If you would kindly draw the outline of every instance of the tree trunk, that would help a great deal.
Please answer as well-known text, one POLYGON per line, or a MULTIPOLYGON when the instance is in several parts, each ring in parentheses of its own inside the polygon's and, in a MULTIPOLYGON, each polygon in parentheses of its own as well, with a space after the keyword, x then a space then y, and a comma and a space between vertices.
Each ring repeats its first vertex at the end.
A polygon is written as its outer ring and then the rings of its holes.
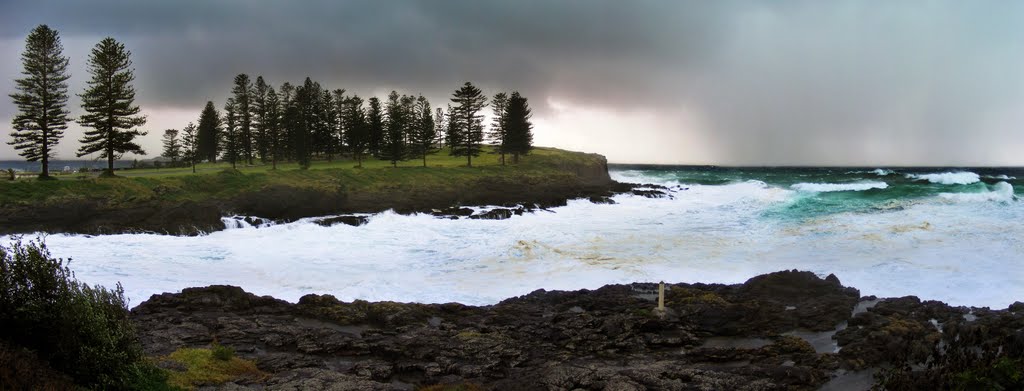
POLYGON ((472 155, 467 151, 467 167, 472 167, 471 163, 471 159, 472 155))
POLYGON ((501 162, 502 166, 505 166, 506 164, 505 158, 505 154, 503 151, 501 154, 501 162))
POLYGON ((108 171, 109 175, 113 176, 114 174, 114 161, 113 148, 109 147, 107 152, 108 156, 108 171))
POLYGON ((426 153, 424 153, 423 156, 423 167, 427 167, 427 162, 426 153))
POLYGON ((44 179, 49 178, 48 171, 48 148, 46 136, 44 131, 43 143, 42 148, 41 173, 38 177, 44 179))

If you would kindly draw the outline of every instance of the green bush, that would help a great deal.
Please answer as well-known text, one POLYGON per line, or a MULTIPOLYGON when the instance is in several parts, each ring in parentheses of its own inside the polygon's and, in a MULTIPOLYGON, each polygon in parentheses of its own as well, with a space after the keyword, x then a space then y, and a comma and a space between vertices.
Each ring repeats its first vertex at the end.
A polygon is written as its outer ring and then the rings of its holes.
POLYGON ((212 352, 212 357, 217 360, 224 361, 228 361, 232 359, 235 353, 233 348, 214 343, 211 348, 212 352))
POLYGON ((161 372, 154 370, 144 356, 133 326, 128 317, 127 305, 120 283, 112 290, 79 282, 67 266, 70 261, 53 258, 41 240, 30 241, 26 244, 19 239, 8 246, 0 245, 0 329, 5 330, 1 338, 10 344, 33 350, 53 368, 69 376, 80 386, 97 389, 138 389, 141 384, 160 383, 161 372))

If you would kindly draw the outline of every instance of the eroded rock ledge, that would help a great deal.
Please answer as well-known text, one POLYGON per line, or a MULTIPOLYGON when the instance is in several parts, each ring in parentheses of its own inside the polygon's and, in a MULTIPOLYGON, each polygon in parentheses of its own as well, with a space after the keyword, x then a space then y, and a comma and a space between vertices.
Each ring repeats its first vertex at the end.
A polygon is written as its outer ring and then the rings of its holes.
POLYGON ((864 389, 876 381, 875 373, 890 383, 938 388, 965 363, 983 364, 1004 356, 1019 358, 1024 350, 1024 303, 1000 311, 955 307, 911 297, 884 299, 861 297, 856 289, 843 286, 835 275, 822 279, 809 272, 785 271, 755 277, 743 284, 667 284, 665 314, 655 311, 656 284, 609 285, 592 291, 538 291, 483 308, 458 304, 411 304, 388 302, 342 302, 329 295, 307 295, 294 304, 268 297, 259 297, 232 286, 189 288, 180 293, 155 295, 131 311, 148 354, 161 356, 179 348, 207 346, 214 340, 233 348, 272 376, 257 383, 219 385, 221 389, 314 390, 407 390, 431 384, 474 384, 490 390, 561 390, 820 389, 864 389))

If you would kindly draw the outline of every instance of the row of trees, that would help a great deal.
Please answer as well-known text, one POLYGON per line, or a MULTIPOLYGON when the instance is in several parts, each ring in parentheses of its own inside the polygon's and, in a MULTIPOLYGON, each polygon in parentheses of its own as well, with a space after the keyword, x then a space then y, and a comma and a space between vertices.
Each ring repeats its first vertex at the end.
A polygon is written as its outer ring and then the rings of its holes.
MULTIPOLYGON (((15 80, 17 92, 10 95, 19 111, 12 120, 13 129, 9 143, 28 161, 42 161, 41 179, 49 178, 48 160, 54 156, 54 148, 72 120, 66 107, 68 99, 68 57, 64 56, 59 34, 44 24, 34 28, 26 40, 26 48, 22 55, 23 77, 15 80)), ((120 42, 108 37, 99 42, 92 50, 87 63, 91 77, 85 90, 79 95, 85 114, 78 118, 77 122, 88 129, 80 141, 82 145, 77 152, 78 157, 98 152, 100 157, 108 160, 108 175, 113 173, 113 162, 125 153, 146 154, 134 139, 147 134, 137 128, 146 124, 146 117, 141 115, 139 106, 134 104, 135 91, 132 85, 134 78, 130 54, 120 42)))
POLYGON ((485 142, 489 141, 501 155, 503 165, 507 154, 512 154, 514 163, 532 148, 531 112, 526 99, 517 92, 496 94, 492 100, 493 122, 485 135, 481 112, 486 105, 486 98, 478 88, 469 83, 456 90, 447 109, 432 109, 429 100, 423 96, 404 95, 393 90, 383 102, 375 96, 366 100, 343 89, 327 89, 307 77, 301 85, 283 84, 276 90, 259 75, 254 84, 247 74, 235 76, 230 96, 219 113, 212 101, 207 103, 200 115, 198 127, 191 123, 182 130, 169 129, 164 132, 164 156, 175 161, 179 159, 190 162, 221 160, 252 165, 258 161, 276 168, 278 161, 294 161, 307 168, 314 157, 329 160, 341 155, 353 156, 359 167, 367 155, 396 164, 400 161, 419 158, 427 166, 427 156, 448 145, 450 155, 467 157, 467 165, 472 166, 472 158, 479 155, 485 142))
MULTIPOLYGON (((447 146, 452 156, 466 156, 468 167, 487 141, 494 145, 504 165, 506 154, 512 154, 514 163, 532 148, 531 112, 526 99, 517 92, 496 94, 491 101, 493 121, 487 133, 484 128, 482 111, 488 103, 481 90, 468 82, 454 92, 446 110, 439 107, 434 111, 425 96, 400 95, 394 90, 382 101, 375 96, 365 100, 342 89, 327 89, 307 77, 301 85, 284 83, 276 90, 259 75, 254 82, 244 73, 234 78, 233 87, 221 114, 212 102, 207 102, 196 125, 191 123, 181 130, 169 129, 163 134, 164 156, 194 163, 220 159, 252 165, 256 160, 276 166, 279 161, 296 161, 306 169, 314 158, 332 159, 340 155, 353 156, 360 166, 367 155, 393 163, 411 159, 422 159, 425 167, 427 155, 447 146)), ((72 119, 68 110, 68 57, 64 56, 59 34, 45 25, 39 25, 29 34, 22 57, 23 77, 16 80, 17 92, 10 95, 18 108, 9 142, 27 161, 42 161, 41 178, 48 178, 48 162, 72 119)), ((129 50, 109 36, 97 44, 90 54, 87 65, 91 78, 80 96, 85 113, 76 121, 88 129, 80 141, 79 157, 95 153, 108 161, 108 174, 113 175, 114 161, 127 153, 146 154, 135 138, 148 134, 138 129, 147 122, 135 103, 134 74, 129 50)))

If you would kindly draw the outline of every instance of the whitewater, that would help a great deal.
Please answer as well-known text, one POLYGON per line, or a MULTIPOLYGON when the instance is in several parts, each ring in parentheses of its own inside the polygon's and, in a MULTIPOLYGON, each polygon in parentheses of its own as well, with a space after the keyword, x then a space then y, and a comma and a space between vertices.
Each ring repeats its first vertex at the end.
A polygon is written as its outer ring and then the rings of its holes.
POLYGON ((245 225, 196 237, 148 234, 93 235, 48 235, 44 239, 54 256, 72 258, 70 266, 81 281, 109 286, 122 283, 133 307, 153 294, 215 284, 237 285, 253 293, 294 301, 309 293, 331 294, 343 300, 389 300, 407 302, 458 302, 482 306, 539 289, 566 290, 642 281, 738 283, 758 274, 787 269, 809 270, 823 276, 834 272, 845 285, 859 288, 862 294, 886 297, 913 295, 956 305, 1002 307, 1024 299, 1024 208, 1016 191, 1023 187, 1002 174, 969 175, 956 171, 939 173, 881 170, 843 171, 787 170, 721 170, 694 168, 618 167, 610 172, 617 181, 668 185, 670 197, 653 199, 626 194, 614 196, 615 204, 595 204, 585 200, 571 200, 567 206, 515 216, 507 220, 449 220, 426 215, 401 215, 389 212, 372 215, 367 225, 322 227, 308 220, 258 227, 245 225))

